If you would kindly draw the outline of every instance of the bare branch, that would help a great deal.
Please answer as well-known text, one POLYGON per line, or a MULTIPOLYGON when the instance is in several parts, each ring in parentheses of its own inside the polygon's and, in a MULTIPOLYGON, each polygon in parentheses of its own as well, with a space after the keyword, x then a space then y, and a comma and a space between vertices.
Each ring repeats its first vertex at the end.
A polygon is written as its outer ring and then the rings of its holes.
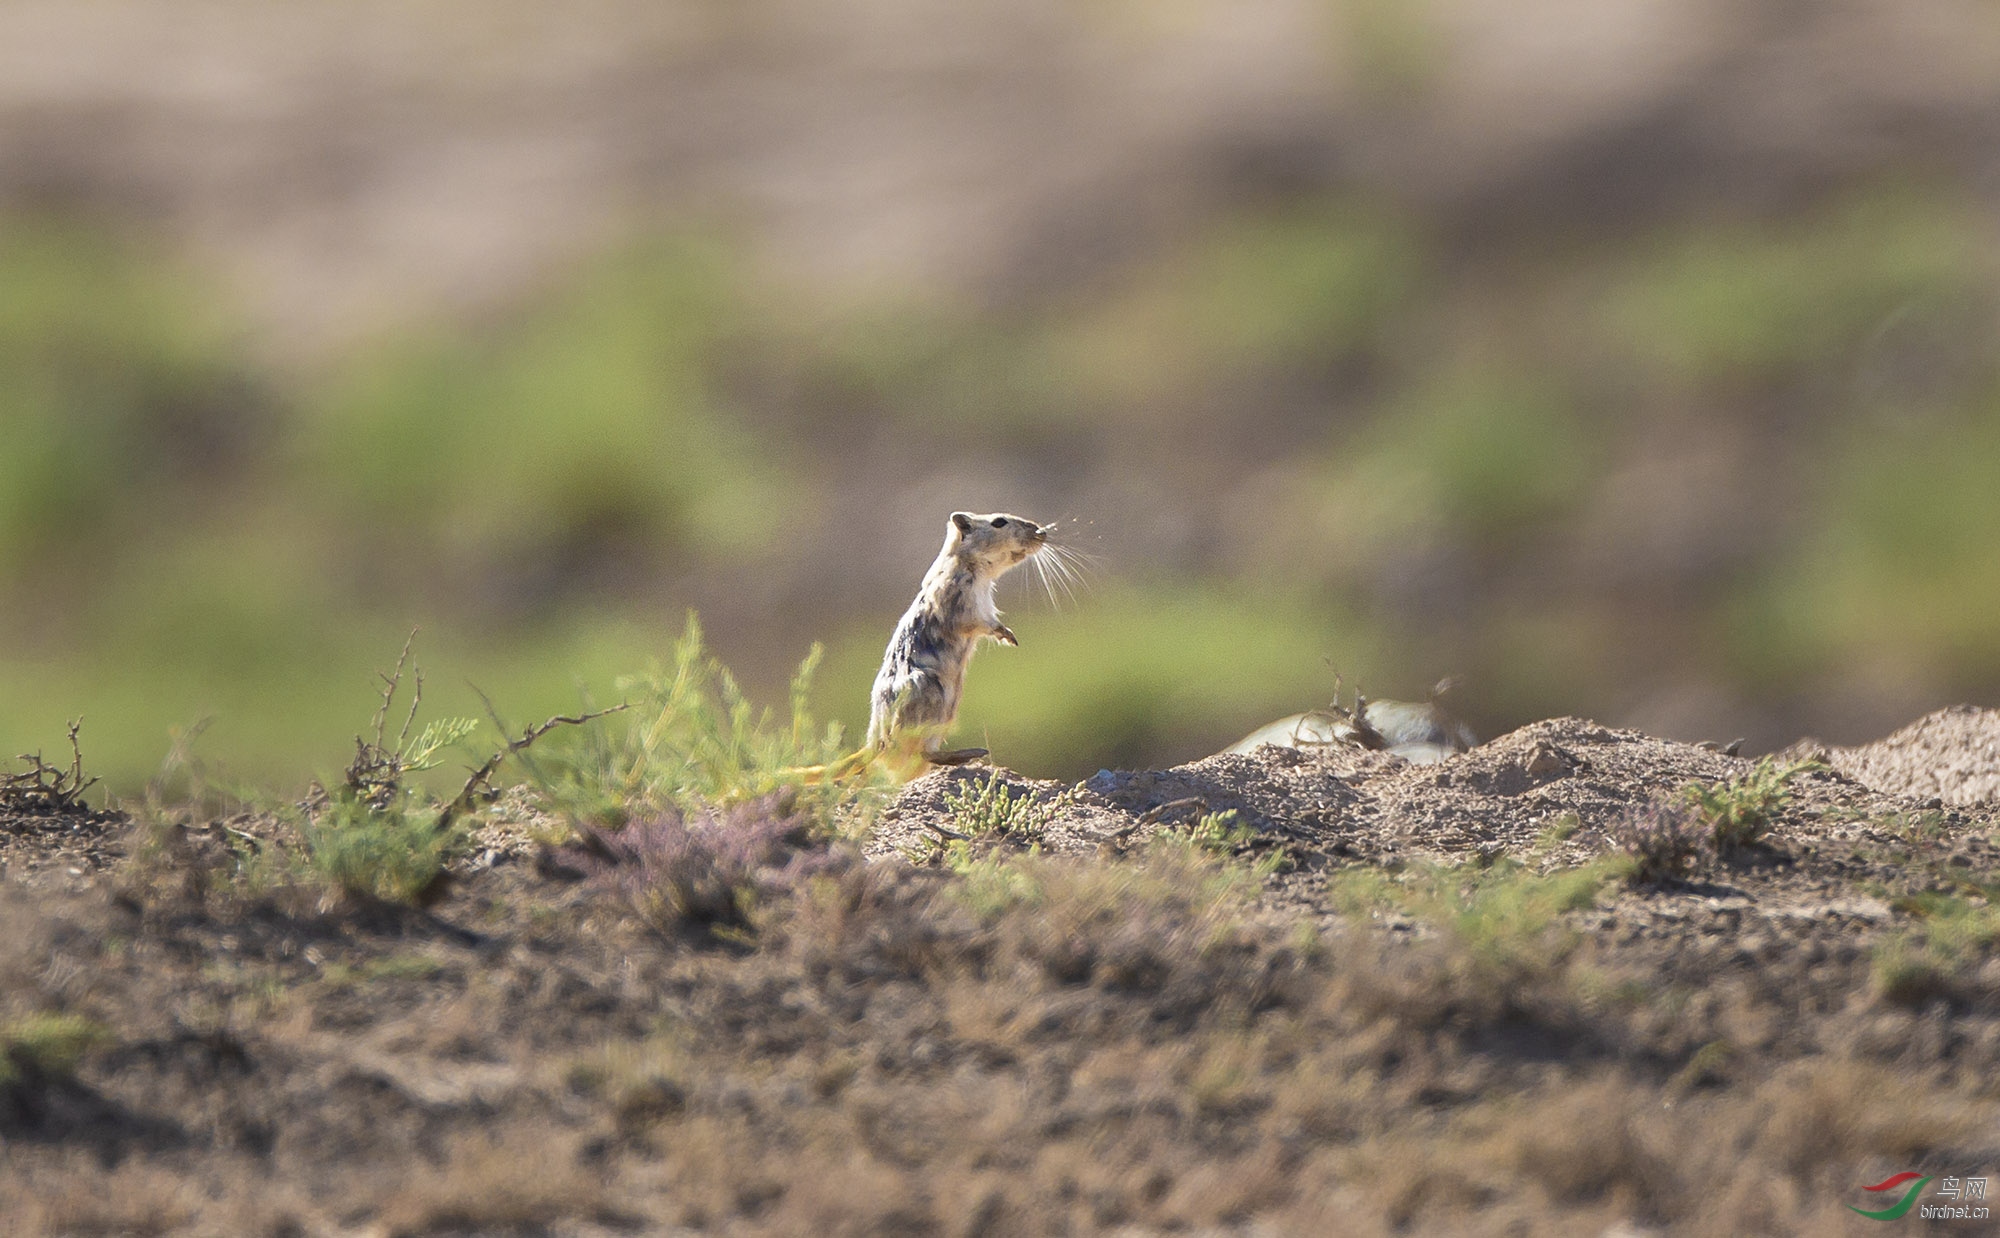
POLYGON ((82 717, 67 723, 67 735, 72 748, 73 759, 69 774, 70 785, 79 789, 82 785, 82 763, 79 740, 79 735, 82 717))
POLYGON ((424 680, 422 668, 417 666, 414 673, 414 691, 407 715, 398 736, 398 752, 403 751, 412 725, 421 704, 424 680))
MULTIPOLYGON (((631 707, 629 702, 576 715, 556 715, 539 724, 527 727, 519 739, 510 740, 479 766, 472 769, 462 789, 440 812, 434 828, 443 829, 458 816, 471 810, 481 793, 491 789, 490 778, 507 757, 525 750, 549 732, 561 726, 578 726, 631 707)), ((488 695, 473 684, 473 689, 485 705, 489 716, 504 736, 506 729, 488 695)))
POLYGON ((1142 825, 1158 823, 1171 813, 1192 808, 1198 813, 1207 811, 1208 804, 1205 798, 1200 796, 1190 796, 1159 804, 1142 815, 1138 823, 1142 825))
POLYGON ((420 628, 413 627, 398 658, 392 673, 378 675, 385 685, 381 698, 381 704, 373 720, 374 746, 379 749, 383 747, 386 722, 393 700, 400 686, 404 670, 412 653, 413 645, 420 628))

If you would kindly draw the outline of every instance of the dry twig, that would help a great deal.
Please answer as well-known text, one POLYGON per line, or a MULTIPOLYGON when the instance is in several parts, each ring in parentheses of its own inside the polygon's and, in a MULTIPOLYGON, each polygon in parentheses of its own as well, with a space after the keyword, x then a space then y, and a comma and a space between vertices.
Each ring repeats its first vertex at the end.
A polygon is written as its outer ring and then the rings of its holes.
POLYGON ((1193 808, 1197 814, 1204 813, 1209 809, 1205 798, 1200 796, 1190 796, 1162 803, 1149 810, 1132 822, 1114 832, 1110 837, 1115 841, 1121 841, 1143 827, 1160 823, 1168 814, 1184 809, 1193 808))
POLYGON ((99 780, 94 777, 86 779, 83 774, 79 737, 81 722, 80 718, 69 723, 67 729, 73 760, 67 769, 46 763, 40 752, 21 755, 16 759, 28 763, 29 769, 0 776, 0 806, 25 815, 59 815, 89 812, 88 806, 81 799, 82 793, 99 780))
MULTIPOLYGON (((508 756, 525 750, 546 734, 560 726, 577 726, 629 708, 629 702, 599 710, 573 715, 558 715, 525 729, 519 739, 508 741, 479 766, 473 769, 461 790, 441 811, 435 825, 442 830, 458 816, 471 810, 480 798, 490 798, 495 793, 490 782, 491 776, 508 756)), ((484 704, 489 716, 504 736, 507 729, 488 696, 474 684, 473 689, 484 704)))

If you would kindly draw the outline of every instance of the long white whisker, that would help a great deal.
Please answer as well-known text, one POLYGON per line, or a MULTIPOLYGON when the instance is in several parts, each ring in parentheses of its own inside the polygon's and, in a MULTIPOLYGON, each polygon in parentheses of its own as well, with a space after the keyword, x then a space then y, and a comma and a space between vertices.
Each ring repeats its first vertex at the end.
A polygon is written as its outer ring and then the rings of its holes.
POLYGON ((1062 596, 1062 604, 1070 606, 1074 606, 1076 602, 1076 596, 1074 590, 1063 573, 1059 564, 1055 564, 1049 578, 1053 589, 1060 592, 1062 596))
POLYGON ((1069 559, 1062 558, 1058 560, 1060 576, 1065 590, 1074 601, 1078 593, 1085 588, 1087 582, 1069 559))
POLYGON ((1074 568, 1085 562, 1085 557, 1078 551, 1071 546, 1051 544, 1047 549, 1052 550, 1055 558, 1059 559, 1065 568, 1074 568))
POLYGON ((1066 583, 1075 588, 1087 587, 1087 577, 1089 569, 1094 566, 1090 560, 1071 547, 1057 546, 1054 558, 1056 569, 1066 583))
POLYGON ((1067 558, 1059 554, 1053 562, 1057 584, 1072 606, 1076 604, 1078 597, 1078 587, 1080 581, 1067 558))
POLYGON ((1070 588, 1064 574, 1063 565, 1059 557, 1052 557, 1048 563, 1047 576, 1052 592, 1060 594, 1060 604, 1073 606, 1075 601, 1074 593, 1070 588))
POLYGON ((1039 554, 1034 558, 1035 574, 1037 579, 1041 584, 1048 599, 1052 609, 1057 608, 1057 601, 1054 590, 1050 583, 1048 565, 1050 561, 1046 554, 1039 554))
POLYGON ((1044 557, 1047 561, 1045 569, 1045 578, 1052 590, 1059 590, 1071 605, 1075 605, 1077 580, 1074 570, 1060 548, 1052 548, 1054 553, 1045 552, 1044 557))
POLYGON ((1072 546, 1065 546, 1066 557, 1072 562, 1083 568, 1095 571, 1101 562, 1101 557, 1081 550, 1072 546))
POLYGON ((1074 601, 1063 574, 1064 568, 1060 556, 1053 546, 1045 546, 1044 551, 1037 559, 1038 566, 1052 605, 1058 605, 1057 591, 1059 588, 1067 600, 1074 601))

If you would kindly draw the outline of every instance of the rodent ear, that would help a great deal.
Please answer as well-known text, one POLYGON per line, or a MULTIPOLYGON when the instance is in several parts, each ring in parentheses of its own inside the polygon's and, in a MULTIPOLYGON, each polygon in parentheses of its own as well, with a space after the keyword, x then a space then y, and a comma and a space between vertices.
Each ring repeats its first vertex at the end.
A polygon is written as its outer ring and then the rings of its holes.
POLYGON ((972 514, 962 511, 951 514, 951 522, 961 534, 970 532, 973 524, 972 514))

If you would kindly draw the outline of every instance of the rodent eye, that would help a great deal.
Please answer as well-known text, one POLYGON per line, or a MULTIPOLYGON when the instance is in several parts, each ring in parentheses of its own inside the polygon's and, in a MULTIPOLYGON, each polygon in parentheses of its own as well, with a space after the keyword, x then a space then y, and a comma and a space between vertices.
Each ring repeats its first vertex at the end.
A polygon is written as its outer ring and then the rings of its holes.
POLYGON ((1000 528, 1004 527, 1008 524, 1008 520, 1004 517, 992 519, 991 524, 993 528, 1000 528))

